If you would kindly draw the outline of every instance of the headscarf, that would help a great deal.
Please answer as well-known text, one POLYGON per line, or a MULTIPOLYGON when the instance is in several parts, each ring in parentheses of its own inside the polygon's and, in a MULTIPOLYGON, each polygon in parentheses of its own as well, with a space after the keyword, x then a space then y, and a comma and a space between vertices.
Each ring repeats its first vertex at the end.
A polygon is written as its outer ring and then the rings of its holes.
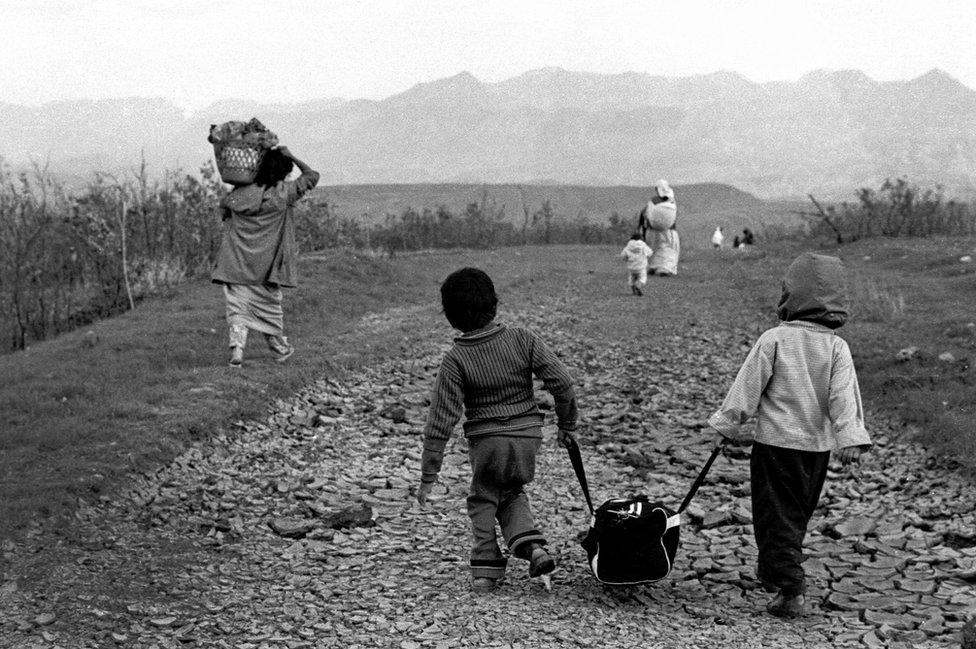
POLYGON ((659 179, 656 184, 656 189, 658 197, 674 201, 675 199, 674 191, 669 185, 668 181, 664 179, 659 179))

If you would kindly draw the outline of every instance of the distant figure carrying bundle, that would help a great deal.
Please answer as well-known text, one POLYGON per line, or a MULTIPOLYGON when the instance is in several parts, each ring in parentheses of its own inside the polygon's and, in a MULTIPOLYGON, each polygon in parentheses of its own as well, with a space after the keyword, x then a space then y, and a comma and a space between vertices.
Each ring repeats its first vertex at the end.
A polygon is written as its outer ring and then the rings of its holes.
POLYGON ((649 222, 655 238, 651 244, 654 252, 647 264, 651 275, 658 275, 662 277, 669 277, 678 274, 678 258, 681 254, 681 240, 678 236, 676 213, 678 208, 674 198, 674 191, 665 179, 660 179, 655 188, 655 194, 649 204, 653 206, 653 213, 666 216, 666 218, 651 218, 649 222), (655 226, 665 223, 671 224, 662 229, 655 226))
POLYGON ((627 261, 628 275, 628 285, 634 295, 643 296, 642 290, 647 280, 648 259, 653 251, 641 238, 640 233, 634 233, 620 255, 627 261))
POLYGON ((734 240, 733 244, 733 248, 744 250, 749 246, 754 245, 755 238, 753 232, 748 228, 744 228, 741 236, 737 235, 734 240))
POLYGON ((297 250, 291 206, 318 183, 319 174, 293 155, 285 146, 265 151, 253 183, 237 187, 220 201, 220 211, 223 223, 223 234, 215 266, 212 273, 212 282, 223 285, 226 305, 226 316, 229 327, 230 367, 241 367, 249 329, 263 334, 270 349, 279 362, 289 359, 294 350, 283 333, 282 288, 297 287, 297 250), (302 174, 295 181, 285 181, 295 165, 302 174))

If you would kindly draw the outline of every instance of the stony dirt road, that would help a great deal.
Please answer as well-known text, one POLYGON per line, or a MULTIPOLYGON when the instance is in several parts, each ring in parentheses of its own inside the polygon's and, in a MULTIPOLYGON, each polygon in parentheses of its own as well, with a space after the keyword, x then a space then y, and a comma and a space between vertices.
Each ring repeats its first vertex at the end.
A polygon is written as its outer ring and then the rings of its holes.
MULTIPOLYGON (((643 587, 604 588, 590 576, 577 540, 588 518, 572 469, 550 426, 530 498, 559 560, 551 594, 527 576, 525 563, 513 560, 503 587, 492 595, 471 594, 465 569, 468 537, 464 500, 468 476, 463 440, 455 439, 431 506, 423 510, 413 504, 425 400, 450 333, 430 307, 379 314, 363 319, 361 333, 402 328, 410 357, 379 359, 353 374, 325 378, 288 401, 274 404, 266 421, 249 421, 190 448, 173 463, 111 498, 79 510, 75 524, 3 548, 7 567, 0 585, 0 647, 270 648, 633 647, 955 646, 965 618, 976 611, 976 490, 873 414, 870 427, 878 445, 857 472, 832 472, 806 545, 814 614, 797 622, 783 622, 764 613, 766 597, 755 583, 748 491, 748 449, 736 448, 718 461, 687 515, 675 570, 666 581, 643 587)), ((701 424, 721 399, 756 329, 704 324, 638 347, 593 332, 606 305, 586 301, 567 290, 503 312, 502 318, 538 329, 580 378, 584 455, 595 500, 641 491, 676 507, 710 448, 710 434, 701 424)))

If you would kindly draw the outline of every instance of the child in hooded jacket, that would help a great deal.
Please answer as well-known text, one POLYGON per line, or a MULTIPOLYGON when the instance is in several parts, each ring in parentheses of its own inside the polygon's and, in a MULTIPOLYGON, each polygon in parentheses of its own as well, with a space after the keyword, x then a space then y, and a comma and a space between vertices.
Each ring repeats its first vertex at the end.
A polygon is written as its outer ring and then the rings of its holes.
POLYGON ((646 284, 647 280, 648 258, 654 253, 651 249, 642 239, 640 233, 634 233, 620 254, 626 261, 628 270, 628 285, 634 295, 643 295, 642 289, 646 284))
POLYGON ((707 423, 723 437, 752 442, 750 466, 753 524, 758 550, 757 576, 767 591, 777 593, 766 609, 776 616, 793 618, 805 614, 805 575, 802 565, 802 544, 810 518, 818 504, 832 450, 844 465, 856 460, 871 444, 865 425, 857 377, 848 344, 834 333, 848 318, 843 265, 837 257, 804 252, 787 268, 777 312, 782 323, 763 333, 749 353, 719 410, 710 417, 707 423), (757 424, 751 437, 743 437, 741 425, 755 415, 757 424))

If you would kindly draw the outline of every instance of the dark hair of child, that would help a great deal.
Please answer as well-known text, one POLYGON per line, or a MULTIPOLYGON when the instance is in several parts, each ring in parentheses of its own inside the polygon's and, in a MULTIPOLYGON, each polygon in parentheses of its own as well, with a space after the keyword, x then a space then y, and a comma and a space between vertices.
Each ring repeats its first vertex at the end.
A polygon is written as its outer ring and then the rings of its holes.
POLYGON ((441 287, 441 300, 444 313, 448 321, 454 328, 466 333, 487 326, 496 316, 498 299, 491 279, 485 272, 475 268, 467 267, 453 272, 446 278, 441 287))
POLYGON ((641 235, 639 233, 635 233, 630 236, 630 240, 639 240, 641 239, 641 235))
POLYGON ((266 153, 253 183, 266 187, 271 187, 284 180, 292 172, 293 162, 276 149, 272 149, 266 152, 266 153))

